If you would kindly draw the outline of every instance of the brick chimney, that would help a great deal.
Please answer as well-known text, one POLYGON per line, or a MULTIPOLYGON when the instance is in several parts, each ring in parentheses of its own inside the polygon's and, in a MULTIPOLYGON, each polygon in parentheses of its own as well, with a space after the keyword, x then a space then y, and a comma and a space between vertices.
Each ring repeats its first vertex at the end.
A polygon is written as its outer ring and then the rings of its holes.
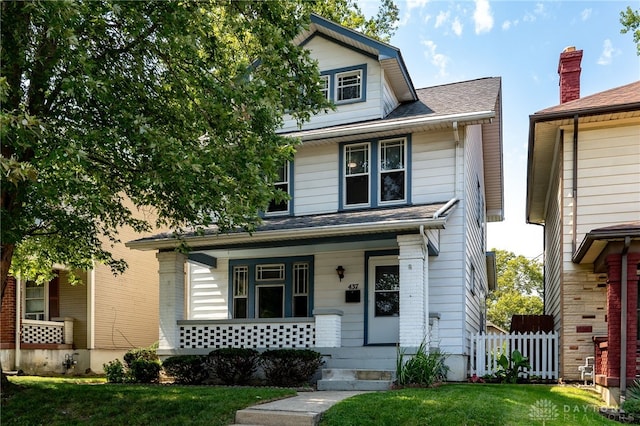
POLYGON ((580 98, 580 86, 581 62, 583 51, 571 46, 564 49, 560 56, 558 68, 560 92, 560 104, 580 98))

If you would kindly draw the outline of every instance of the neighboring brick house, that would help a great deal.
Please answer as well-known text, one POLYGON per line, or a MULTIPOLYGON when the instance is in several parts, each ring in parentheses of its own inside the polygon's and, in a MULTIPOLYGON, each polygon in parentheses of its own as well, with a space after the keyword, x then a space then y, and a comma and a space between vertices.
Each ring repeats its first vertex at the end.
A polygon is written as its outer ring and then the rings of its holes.
MULTIPOLYGON (((203 234, 185 237, 192 250, 188 257, 176 251, 177 241, 168 233, 127 243, 131 248, 156 251, 160 267, 160 355, 206 353, 218 347, 237 346, 261 348, 285 347, 312 348, 324 354, 328 368, 395 370, 397 346, 413 349, 426 342, 448 354, 449 380, 467 380, 471 335, 485 329, 485 297, 493 282, 487 277, 486 222, 503 220, 501 78, 491 77, 415 90, 399 50, 314 15, 311 26, 294 41, 308 48, 319 64, 326 96, 336 104, 336 110, 315 116, 299 130, 294 120, 287 118, 281 134, 302 139, 293 161, 283 166, 279 187, 291 196, 290 202, 270 206, 262 224, 252 233, 218 234, 214 226, 203 234)), ((319 386, 324 389, 342 386, 323 379, 319 386)))
MULTIPOLYGON (((89 369, 97 373, 101 372, 104 363, 123 356, 127 350, 137 347, 145 347, 158 342, 158 293, 157 262, 153 254, 130 250, 120 243, 111 249, 115 258, 125 258, 129 266, 125 273, 115 276, 108 267, 97 263, 92 270, 78 272, 82 278, 82 284, 70 285, 67 279, 68 273, 61 267, 56 272, 56 276, 51 282, 41 285, 9 278, 1 308, 0 359, 4 370, 22 370, 28 373, 59 373, 68 371, 63 362, 71 357, 77 363, 72 372, 83 373, 89 369)), ((132 230, 123 229, 118 234, 123 241, 142 236, 132 230)))
POLYGON ((595 384, 609 402, 615 402, 637 374, 638 306, 637 302, 640 250, 640 81, 580 98, 580 80, 582 51, 569 48, 560 54, 558 71, 560 76, 560 104, 530 115, 529 152, 527 186, 527 223, 544 224, 545 258, 545 313, 553 316, 555 328, 560 334, 560 374, 566 380, 580 380, 579 366, 584 365, 587 357, 596 356, 595 384))

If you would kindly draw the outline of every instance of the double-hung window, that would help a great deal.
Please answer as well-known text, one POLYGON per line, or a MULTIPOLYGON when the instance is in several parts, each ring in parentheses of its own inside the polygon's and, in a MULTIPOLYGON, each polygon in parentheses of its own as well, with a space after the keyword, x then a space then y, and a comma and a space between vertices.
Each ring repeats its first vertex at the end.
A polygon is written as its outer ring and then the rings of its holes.
POLYGON ((329 100, 330 98, 330 75, 321 75, 320 80, 320 88, 325 97, 325 99, 329 100))
POLYGON ((27 281, 25 285, 25 305, 24 318, 26 319, 44 321, 47 315, 46 308, 46 284, 39 285, 33 281, 27 281))
POLYGON ((233 268, 232 284, 233 292, 233 306, 234 318, 248 318, 248 267, 245 265, 240 265, 233 268))
POLYGON ((364 143, 344 144, 342 153, 343 163, 342 173, 343 183, 342 208, 350 208, 372 207, 409 203, 408 186, 408 167, 407 162, 409 145, 407 138, 384 140, 375 140, 364 143))
POLYGON ((336 74, 336 102, 340 102, 352 100, 358 100, 361 98, 362 88, 362 70, 359 69, 336 74))
POLYGON ((370 144, 368 143, 345 145, 345 204, 350 206, 369 205, 370 180, 369 177, 369 169, 370 163, 369 159, 370 153, 370 144))
MULTIPOLYGON (((289 196, 291 195, 290 190, 290 169, 291 167, 289 162, 285 162, 279 169, 278 174, 277 181, 274 182, 275 189, 289 196)), ((289 199, 277 200, 273 199, 270 203, 267 210, 267 215, 280 215, 289 213, 290 210, 289 199)))

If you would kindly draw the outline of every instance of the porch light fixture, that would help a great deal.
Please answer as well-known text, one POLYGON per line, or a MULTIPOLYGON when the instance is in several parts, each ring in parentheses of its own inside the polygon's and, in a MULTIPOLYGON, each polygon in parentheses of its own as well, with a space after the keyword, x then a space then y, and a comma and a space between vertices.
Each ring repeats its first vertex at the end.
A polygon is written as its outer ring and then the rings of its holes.
POLYGON ((349 162, 348 165, 349 168, 353 168, 357 167, 357 163, 353 162, 349 162))
POLYGON ((337 274, 340 279, 341 282, 344 277, 344 274, 345 270, 342 266, 338 266, 336 269, 337 274))

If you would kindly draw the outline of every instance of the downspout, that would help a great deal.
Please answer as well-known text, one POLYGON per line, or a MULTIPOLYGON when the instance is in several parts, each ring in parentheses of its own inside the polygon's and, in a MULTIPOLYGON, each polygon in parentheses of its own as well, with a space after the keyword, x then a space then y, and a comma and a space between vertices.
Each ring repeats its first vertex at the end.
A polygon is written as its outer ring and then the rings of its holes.
POLYGON ((458 188, 458 164, 460 145, 460 141, 458 127, 458 122, 453 120, 453 129, 455 145, 454 172, 454 197, 457 197, 458 193, 457 194, 458 188))
POLYGON ((573 163, 572 178, 573 182, 572 195, 573 200, 572 215, 572 255, 576 253, 577 245, 577 191, 578 169, 578 121, 579 115, 575 113, 573 120, 573 163))
POLYGON ((622 251, 621 266, 621 314, 620 335, 621 339, 620 344, 620 403, 622 404, 626 398, 627 376, 626 370, 627 368, 627 327, 628 307, 627 303, 628 285, 628 252, 631 242, 631 237, 626 235, 624 242, 624 247, 622 251))
POLYGON ((16 302, 15 324, 16 324, 15 331, 15 352, 14 359, 15 369, 18 370, 20 366, 21 362, 21 327, 22 297, 21 289, 22 285, 22 281, 19 277, 16 280, 16 302))
POLYGON ((425 336, 428 340, 427 350, 431 345, 431 334, 429 328, 429 286, 428 263, 428 238, 425 234, 424 229, 424 225, 420 225, 419 231, 423 241, 423 253, 424 257, 423 264, 424 297, 423 301, 424 299, 423 320, 425 336))

